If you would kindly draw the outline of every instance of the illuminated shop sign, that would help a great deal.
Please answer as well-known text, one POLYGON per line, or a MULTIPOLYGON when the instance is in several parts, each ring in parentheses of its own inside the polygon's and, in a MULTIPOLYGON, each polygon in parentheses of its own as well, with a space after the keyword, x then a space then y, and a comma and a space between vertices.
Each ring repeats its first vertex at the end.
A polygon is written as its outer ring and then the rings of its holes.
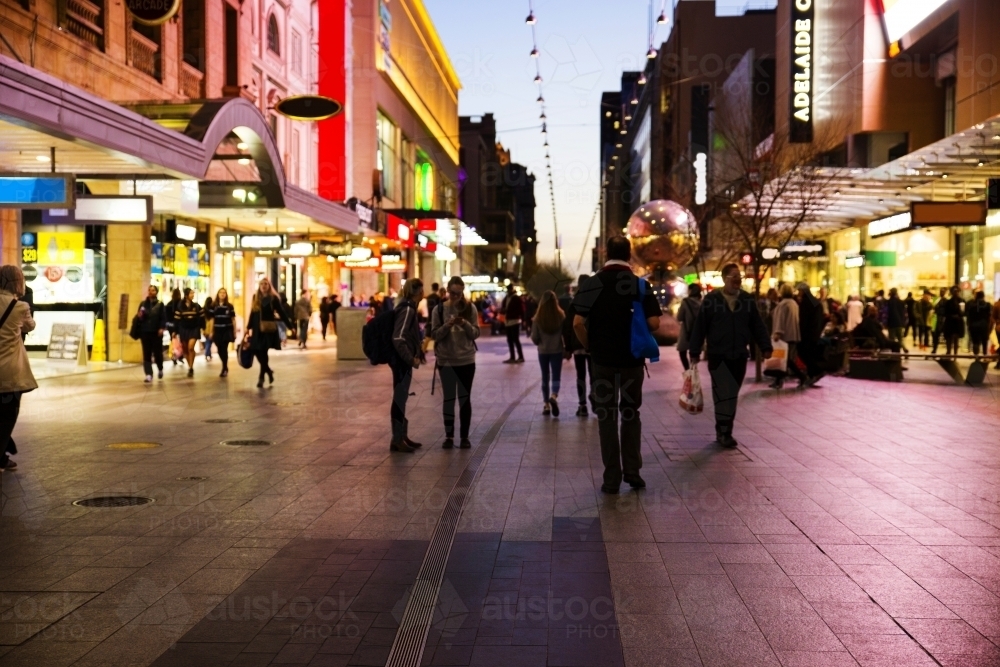
POLYGON ((383 254, 381 257, 381 270, 383 273, 396 272, 405 272, 406 268, 406 262, 400 254, 383 254))
POLYGON ((695 205, 704 205, 707 201, 707 154, 700 152, 696 156, 694 163, 696 181, 695 194, 695 205))
POLYGON ((782 258, 822 257, 827 256, 827 247, 825 241, 792 241, 783 248, 781 252, 782 258))
POLYGON ((931 14, 945 4, 948 0, 882 0, 883 18, 889 43, 897 41, 918 25, 931 14))
POLYGON ((813 121, 814 99, 813 83, 814 47, 814 0, 794 0, 792 3, 791 60, 790 105, 790 142, 795 143, 810 143, 813 139, 813 121))
POLYGON ((282 234, 251 234, 219 233, 217 237, 217 250, 222 251, 249 250, 254 251, 272 251, 286 248, 286 237, 282 234))
POLYGON ((345 263, 352 262, 364 262, 370 259, 373 254, 371 249, 363 247, 353 247, 348 255, 338 255, 338 260, 345 263))
POLYGON ((279 255, 289 257, 304 257, 316 255, 316 247, 314 243, 305 241, 296 241, 289 244, 288 248, 279 250, 279 255))
POLYGON ((177 223, 175 226, 175 234, 178 239, 188 241, 194 241, 197 235, 197 228, 193 226, 177 223))
POLYGON ((351 259, 341 260, 342 267, 348 269, 356 270, 359 269, 368 269, 377 270, 380 266, 380 258, 373 256, 367 259, 361 260, 353 260, 351 259))
POLYGON ((149 196, 85 195, 81 195, 76 198, 75 207, 70 209, 56 208, 42 211, 42 223, 47 224, 105 224, 109 223, 126 224, 152 224, 154 209, 153 197, 149 196))
POLYGON ((868 234, 872 238, 908 230, 912 227, 912 215, 908 212, 881 219, 875 220, 868 224, 868 234))
POLYGON ((350 242, 339 243, 323 242, 318 242, 317 249, 318 254, 335 256, 350 255, 354 245, 350 242))
POLYGON ((70 209, 74 207, 75 181, 73 175, 49 174, 42 176, 27 176, 23 174, 0 174, 0 208, 33 209, 70 209))
POLYGON ((37 234, 30 232, 25 232, 21 234, 22 259, 22 264, 35 264, 38 260, 38 255, 37 234))
POLYGON ((856 268, 861 268, 865 266, 865 255, 855 255, 853 256, 849 256, 845 258, 844 263, 845 268, 851 269, 856 268))

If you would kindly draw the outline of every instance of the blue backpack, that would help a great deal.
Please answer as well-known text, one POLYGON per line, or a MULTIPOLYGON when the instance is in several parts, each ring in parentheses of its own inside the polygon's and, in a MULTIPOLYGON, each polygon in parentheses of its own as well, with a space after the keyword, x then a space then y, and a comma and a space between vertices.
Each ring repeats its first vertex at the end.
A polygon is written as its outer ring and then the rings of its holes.
POLYGON ((646 319, 643 303, 646 292, 646 282, 639 277, 638 282, 640 299, 634 303, 632 314, 631 337, 631 354, 638 359, 648 359, 652 362, 659 362, 659 346, 649 329, 646 319))

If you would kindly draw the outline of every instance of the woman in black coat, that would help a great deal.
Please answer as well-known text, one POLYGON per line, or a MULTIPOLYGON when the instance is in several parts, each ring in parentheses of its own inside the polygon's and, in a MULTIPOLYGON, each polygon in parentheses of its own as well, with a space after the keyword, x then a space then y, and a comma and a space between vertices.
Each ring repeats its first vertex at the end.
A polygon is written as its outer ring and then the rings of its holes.
POLYGON ((258 360, 260 368, 257 388, 263 387, 264 378, 267 374, 270 384, 274 381, 273 371, 270 367, 268 358, 270 349, 281 350, 281 341, 278 331, 278 322, 284 323, 289 329, 293 325, 284 310, 278 295, 274 290, 268 278, 260 280, 258 291, 254 294, 251 312, 247 325, 250 346, 258 360))
POLYGON ((235 341, 235 333, 234 329, 235 313, 234 307, 229 303, 227 290, 223 287, 218 292, 211 311, 205 315, 213 320, 212 341, 216 347, 217 353, 222 363, 222 370, 219 376, 225 378, 228 374, 228 357, 229 345, 235 341))
POLYGON ((194 291, 187 287, 184 291, 184 299, 174 308, 174 319, 176 326, 176 332, 181 341, 184 348, 184 355, 188 365, 188 377, 193 377, 193 368, 195 353, 195 345, 201 337, 201 331, 204 327, 204 317, 202 308, 194 299, 194 291))
POLYGON ((965 325, 963 309, 964 303, 959 296, 960 292, 959 287, 952 287, 951 292, 952 296, 947 301, 944 309, 945 319, 943 332, 944 331, 948 354, 958 354, 959 350, 959 342, 965 335, 965 325))

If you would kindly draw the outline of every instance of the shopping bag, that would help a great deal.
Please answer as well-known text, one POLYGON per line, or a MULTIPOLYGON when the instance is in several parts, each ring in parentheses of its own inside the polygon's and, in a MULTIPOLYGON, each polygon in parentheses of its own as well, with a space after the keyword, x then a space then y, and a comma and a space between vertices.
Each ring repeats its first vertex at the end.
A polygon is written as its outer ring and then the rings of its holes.
POLYGON ((697 367, 693 366, 690 370, 686 371, 683 375, 683 380, 682 393, 679 400, 680 406, 686 411, 691 414, 697 414, 703 412, 704 404, 703 394, 697 367))
POLYGON ((764 360, 763 369, 763 374, 774 377, 784 377, 787 373, 788 353, 789 347, 787 343, 781 340, 773 341, 773 349, 772 356, 768 359, 764 360))
POLYGON ((185 348, 183 343, 179 336, 173 336, 171 343, 172 358, 176 360, 183 358, 185 355, 185 348))

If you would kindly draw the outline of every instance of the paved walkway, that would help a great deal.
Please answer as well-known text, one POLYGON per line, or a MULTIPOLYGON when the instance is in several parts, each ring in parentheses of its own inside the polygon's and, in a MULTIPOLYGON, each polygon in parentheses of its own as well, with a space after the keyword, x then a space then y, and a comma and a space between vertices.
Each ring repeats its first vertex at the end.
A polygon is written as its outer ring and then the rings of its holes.
POLYGON ((643 412, 646 491, 604 497, 595 420, 573 417, 572 366, 565 365, 562 418, 543 417, 533 349, 526 365, 501 365, 506 345, 488 337, 479 347, 472 450, 440 450, 440 389, 431 397, 429 370, 419 370, 412 400, 412 434, 426 445, 415 456, 388 453, 388 369, 337 361, 330 350, 277 353, 275 386, 257 391, 256 373, 234 368, 227 381, 217 378, 218 364, 198 366, 193 381, 168 366, 165 380, 143 386, 141 368, 49 379, 23 401, 17 472, 3 473, 0 527, 0 665, 44 666, 453 665, 649 666, 654 665, 1000 665, 1000 402, 996 372, 981 389, 929 382, 884 384, 829 378, 817 389, 779 394, 748 383, 741 400, 737 452, 713 449, 710 415, 689 416, 677 408, 679 365, 669 351, 647 381, 643 412), (86 508, 72 501, 108 495, 146 496, 156 501, 139 507, 86 508), (222 440, 264 440, 267 445, 225 446, 222 440))

